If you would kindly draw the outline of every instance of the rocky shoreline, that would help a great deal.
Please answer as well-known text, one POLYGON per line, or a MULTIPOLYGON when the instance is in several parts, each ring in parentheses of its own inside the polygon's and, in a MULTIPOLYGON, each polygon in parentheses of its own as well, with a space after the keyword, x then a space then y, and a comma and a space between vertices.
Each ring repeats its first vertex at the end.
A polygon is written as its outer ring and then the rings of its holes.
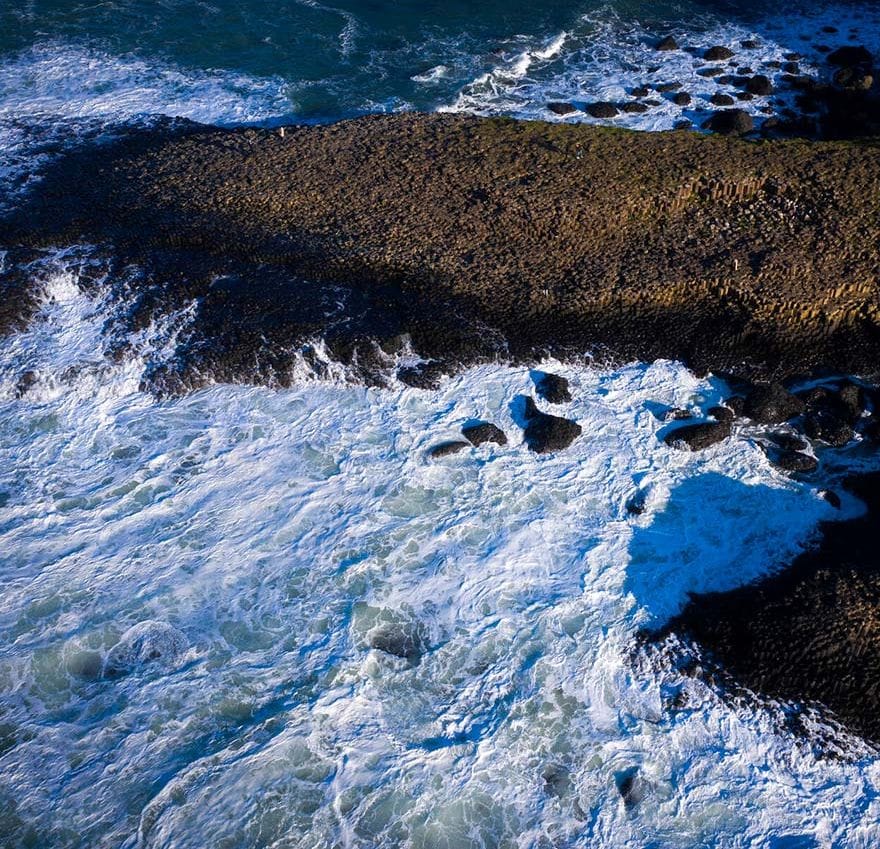
MULTIPOLYGON (((0 244, 20 253, 47 246, 86 242, 106 247, 114 267, 140 269, 135 302, 125 319, 137 327, 194 301, 198 311, 178 362, 153 376, 153 389, 177 392, 207 379, 285 383, 293 351, 321 336, 333 357, 353 367, 356 378, 380 384, 400 349, 413 350, 423 362, 399 368, 398 378, 429 385, 438 374, 488 359, 591 352, 601 360, 680 358, 698 371, 727 370, 762 379, 826 368, 838 373, 875 375, 880 351, 880 147, 874 142, 750 141, 684 132, 644 134, 582 125, 556 125, 447 115, 402 114, 370 117, 327 126, 225 130, 175 122, 64 156, 46 172, 26 203, 0 223, 0 244)), ((4 282, 4 327, 27 312, 29 292, 12 271, 4 282)))
MULTIPOLYGON (((48 247, 92 243, 106 260, 82 282, 123 305, 110 318, 119 338, 190 305, 192 321, 180 332, 175 357, 148 372, 144 387, 159 394, 181 392, 211 381, 289 384, 295 362, 310 362, 319 374, 328 357, 347 366, 350 376, 379 386, 393 377, 421 387, 474 362, 590 354, 599 362, 666 357, 686 361, 694 370, 733 373, 743 389, 699 418, 675 415, 665 438, 671 449, 703 450, 730 436, 736 419, 770 427, 759 441, 775 464, 795 475, 816 473, 815 449, 876 441, 877 393, 868 382, 839 379, 792 395, 793 378, 849 374, 873 380, 880 372, 880 145, 875 141, 764 140, 679 132, 644 134, 605 128, 440 115, 404 114, 359 119, 328 126, 225 130, 171 121, 60 157, 20 207, 0 222, 0 246, 9 252, 0 274, 0 330, 7 332, 26 322, 38 300, 29 268, 48 247)), ((872 621, 878 606, 873 549, 878 478, 870 476, 857 486, 871 508, 867 518, 827 527, 821 545, 781 575, 724 595, 695 599, 668 628, 695 637, 746 685, 779 697, 821 700, 861 733, 878 738, 876 670, 880 646, 872 621)), ((582 434, 577 422, 540 411, 531 398, 521 398, 525 442, 535 451, 560 450, 582 434)), ((431 452, 438 459, 486 440, 507 441, 491 422, 431 452)), ((567 388, 550 375, 535 390, 554 406, 570 400, 567 388)))

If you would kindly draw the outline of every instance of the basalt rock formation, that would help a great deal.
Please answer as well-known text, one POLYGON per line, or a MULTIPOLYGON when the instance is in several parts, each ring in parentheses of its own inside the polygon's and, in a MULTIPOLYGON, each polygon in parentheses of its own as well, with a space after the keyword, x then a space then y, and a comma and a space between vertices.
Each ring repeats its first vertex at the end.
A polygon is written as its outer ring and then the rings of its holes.
POLYGON ((741 685, 773 697, 801 702, 809 699, 831 708, 847 726, 880 743, 880 550, 877 531, 880 512, 880 472, 848 480, 846 487, 866 503, 867 513, 857 520, 824 523, 818 544, 800 556, 783 572, 732 591, 694 596, 681 614, 663 629, 696 639, 741 685))
POLYGON ((880 352, 880 147, 874 142, 751 141, 685 132, 651 133, 437 114, 368 117, 327 126, 224 130, 189 125, 141 132, 66 157, 44 175, 27 204, 0 224, 0 246, 36 247, 84 240, 110 246, 118 264, 133 263, 144 271, 138 296, 126 319, 143 324, 158 312, 196 301, 196 317, 179 364, 152 378, 155 384, 197 383, 196 374, 223 379, 280 379, 289 366, 287 350, 323 335, 333 356, 356 366, 365 380, 373 380, 409 340, 433 374, 476 360, 589 350, 615 359, 673 357, 700 369, 722 369, 766 378, 823 366, 841 372, 875 374, 880 352))

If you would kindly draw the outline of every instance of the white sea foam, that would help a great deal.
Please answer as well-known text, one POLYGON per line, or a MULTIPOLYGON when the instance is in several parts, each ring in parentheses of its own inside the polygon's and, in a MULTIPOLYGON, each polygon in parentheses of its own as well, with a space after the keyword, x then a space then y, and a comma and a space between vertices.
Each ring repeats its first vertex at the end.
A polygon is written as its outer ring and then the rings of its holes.
POLYGON ((146 847, 261 846, 325 847, 776 846, 784 836, 805 846, 871 846, 879 839, 877 760, 829 761, 777 730, 772 711, 730 707, 701 683, 628 661, 634 632, 678 610, 688 591, 734 587, 786 561, 808 541, 818 521, 838 515, 808 486, 775 472, 746 430, 710 451, 692 455, 663 446, 656 404, 704 408, 718 401, 723 387, 668 361, 607 371, 549 362, 571 380, 574 402, 554 409, 581 422, 584 435, 563 453, 539 457, 524 447, 510 402, 534 389, 529 369, 499 365, 476 367, 429 392, 402 387, 384 390, 312 382, 284 391, 218 385, 178 400, 157 402, 136 390, 143 357, 107 364, 99 354, 106 310, 76 285, 83 252, 43 265, 46 295, 39 319, 0 353, 0 698, 5 829, 30 832, 39 846, 146 847), (431 462, 425 452, 474 418, 497 422, 511 440, 431 462), (145 631, 169 635, 156 663, 129 663, 113 677, 101 676, 101 661, 145 631), (626 808, 614 781, 636 766, 642 802, 626 808), (426 650, 420 660, 381 652, 398 632, 426 650), (646 494, 644 515, 630 517, 624 505, 637 489, 646 494), (23 369, 35 370, 37 383, 19 399, 15 383, 23 369), (684 686, 688 708, 670 711, 667 697, 684 686))
MULTIPOLYGON (((464 111, 484 115, 511 115, 519 118, 574 122, 585 121, 646 130, 668 130, 684 118, 699 126, 716 107, 709 102, 714 93, 736 94, 738 89, 697 73, 702 67, 717 66, 734 75, 737 65, 779 81, 784 72, 765 63, 785 61, 786 53, 801 53, 800 73, 815 76, 825 59, 818 46, 836 47, 857 41, 876 51, 880 46, 880 11, 874 6, 858 7, 853 4, 833 4, 762 21, 759 28, 716 20, 709 16, 671 28, 682 49, 663 53, 653 48, 660 34, 646 29, 638 22, 622 19, 612 8, 586 15, 576 27, 552 40, 550 50, 540 45, 507 51, 497 66, 465 86, 451 103, 440 107, 442 111, 464 111), (659 102, 646 113, 621 113, 613 119, 594 119, 582 111, 561 117, 549 110, 547 104, 556 101, 568 102, 581 109, 592 102, 628 102, 634 87, 651 87, 677 81, 693 100, 683 107, 672 102, 671 95, 651 90, 649 98, 659 102), (737 55, 728 63, 704 62, 701 57, 708 47, 721 44, 732 47, 737 55), (822 33, 823 25, 834 25, 838 33, 822 33), (757 41, 756 47, 743 48, 742 41, 757 41)), ((780 88, 771 96, 736 102, 736 106, 760 117, 772 103, 774 112, 792 103, 794 92, 780 88)))
POLYGON ((289 114, 291 110, 287 83, 280 77, 261 78, 225 71, 189 71, 174 66, 133 57, 115 56, 97 49, 48 41, 37 45, 0 65, 0 117, 61 116, 72 118, 109 118, 121 120, 142 115, 160 114, 216 124, 251 122, 289 114))

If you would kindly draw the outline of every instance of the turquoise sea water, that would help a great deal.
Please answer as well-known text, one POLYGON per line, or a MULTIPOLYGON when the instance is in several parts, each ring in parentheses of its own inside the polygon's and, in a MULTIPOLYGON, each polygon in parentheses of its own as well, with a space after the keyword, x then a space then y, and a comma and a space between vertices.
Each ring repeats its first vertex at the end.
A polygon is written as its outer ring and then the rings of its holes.
MULTIPOLYGON (((500 57, 551 41, 560 33, 596 30, 597 23, 613 21, 621 33, 636 25, 647 36, 672 30, 711 28, 723 23, 735 23, 759 32, 768 15, 777 15, 778 7, 763 0, 740 2, 689 0, 656 2, 569 0, 535 2, 440 0, 350 0, 346 2, 234 0, 108 0, 104 2, 66 2, 62 0, 12 0, 0 7, 0 62, 37 46, 59 45, 150 62, 166 63, 188 71, 223 71, 255 77, 276 79, 287 85, 290 112, 300 117, 330 118, 359 111, 408 107, 429 109, 452 98, 463 85, 498 65, 500 57), (427 82, 419 78, 441 65, 445 69, 427 82)), ((785 11, 796 19, 812 4, 792 4, 785 11)), ((606 47, 599 30, 594 47, 600 55, 606 47)))

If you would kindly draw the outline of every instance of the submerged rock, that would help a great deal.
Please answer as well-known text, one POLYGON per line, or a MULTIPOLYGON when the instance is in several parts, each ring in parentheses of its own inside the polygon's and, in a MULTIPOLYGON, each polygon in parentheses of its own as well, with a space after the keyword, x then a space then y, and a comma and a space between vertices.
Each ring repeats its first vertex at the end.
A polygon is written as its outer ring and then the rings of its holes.
POLYGON ((664 440, 669 447, 684 448, 693 451, 699 451, 710 447, 728 438, 731 433, 731 421, 718 421, 716 422, 702 422, 676 428, 665 436, 664 440))
POLYGON ((490 442, 500 445, 506 445, 508 441, 505 433, 493 423, 485 422, 469 425, 462 428, 462 434, 472 445, 477 446, 490 442))
POLYGON ((673 36, 669 35, 660 40, 656 45, 656 49, 659 51, 673 51, 679 49, 679 45, 673 36))
POLYGON ((572 398, 569 387, 568 379, 556 374, 541 372, 535 382, 536 388, 538 395, 551 403, 558 404, 570 402, 572 398))
POLYGON ((532 399, 527 397, 524 402, 524 416, 526 423, 524 430, 524 438, 529 448, 537 453, 546 453, 566 449, 582 432, 582 427, 574 421, 561 417, 545 413, 539 410, 532 399))
POLYGON ((415 623, 403 623, 385 622, 377 625, 369 631, 367 642, 370 648, 408 661, 413 664, 418 664, 427 648, 425 637, 421 628, 415 623))
POLYGON ((105 661, 103 673, 107 677, 118 677, 132 672, 142 666, 154 664, 167 665, 172 663, 187 649, 188 641, 182 632, 167 623, 153 620, 145 620, 128 629, 110 650, 105 661))

